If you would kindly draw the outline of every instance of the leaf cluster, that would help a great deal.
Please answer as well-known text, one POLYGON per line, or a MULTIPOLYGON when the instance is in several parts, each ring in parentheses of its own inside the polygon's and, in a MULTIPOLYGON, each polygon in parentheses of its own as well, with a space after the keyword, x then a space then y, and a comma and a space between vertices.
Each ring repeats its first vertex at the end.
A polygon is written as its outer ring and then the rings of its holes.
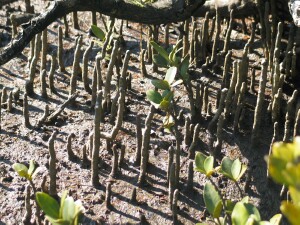
MULTIPOLYGON (((239 201, 233 201, 230 199, 224 199, 219 189, 213 182, 211 178, 212 174, 217 172, 226 177, 233 182, 238 185, 237 181, 238 182, 247 170, 247 166, 242 164, 239 159, 232 160, 228 157, 224 157, 222 161, 220 166, 214 167, 214 156, 207 156, 202 153, 198 152, 195 157, 195 166, 194 170, 199 172, 205 175, 210 181, 205 184, 203 192, 203 196, 206 208, 212 217, 215 224, 222 225, 230 224, 235 225, 279 225, 282 215, 277 213, 270 221, 261 221, 261 217, 259 211, 253 204, 249 203, 249 197, 247 196, 243 198, 239 201)), ((198 225, 206 225, 206 223, 198 223, 198 225)))
POLYGON ((14 163, 12 167, 17 172, 20 177, 24 177, 25 178, 29 181, 31 181, 34 176, 38 171, 37 169, 36 171, 36 162, 35 164, 34 160, 30 160, 29 167, 29 169, 26 165, 19 163, 14 163))
POLYGON ((282 201, 280 209, 281 211, 287 218, 292 225, 298 225, 300 220, 299 218, 300 212, 300 137, 296 137, 292 143, 285 143, 281 142, 275 143, 272 147, 272 153, 267 160, 268 160, 268 169, 271 176, 275 181, 288 187, 289 192, 291 199, 290 201, 282 201))
POLYGON ((36 195, 36 199, 40 207, 44 212, 48 221, 52 223, 50 224, 57 225, 77 225, 79 221, 79 216, 84 210, 82 204, 79 200, 75 201, 72 197, 68 196, 67 195, 67 191, 64 191, 62 195, 60 205, 59 204, 56 200, 49 195, 43 192, 37 192, 36 195))

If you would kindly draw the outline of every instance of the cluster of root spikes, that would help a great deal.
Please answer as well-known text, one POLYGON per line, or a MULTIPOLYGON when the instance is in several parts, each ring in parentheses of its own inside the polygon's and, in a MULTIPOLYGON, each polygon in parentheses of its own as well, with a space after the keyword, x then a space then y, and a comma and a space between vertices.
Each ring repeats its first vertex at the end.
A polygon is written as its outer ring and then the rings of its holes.
MULTIPOLYGON (((239 134, 247 117, 251 116, 253 123, 249 138, 249 151, 253 151, 260 145, 263 126, 275 127, 272 142, 281 140, 288 141, 299 133, 300 111, 297 102, 298 91, 296 89, 289 97, 284 93, 283 86, 296 78, 296 55, 295 36, 297 30, 293 25, 289 25, 289 33, 285 49, 282 43, 284 31, 288 26, 280 21, 276 27, 267 15, 258 23, 250 18, 244 24, 249 37, 238 58, 232 42, 232 32, 234 27, 239 26, 240 20, 234 20, 232 12, 230 18, 223 20, 216 12, 216 16, 211 18, 208 12, 204 18, 191 18, 180 24, 169 24, 163 27, 163 34, 159 33, 161 26, 147 26, 147 49, 140 49, 140 75, 146 79, 151 74, 155 74, 161 69, 151 60, 155 51, 149 43, 150 38, 166 48, 175 42, 170 36, 170 30, 180 30, 176 38, 183 39, 181 56, 190 55, 190 72, 191 78, 186 92, 189 100, 188 108, 177 113, 178 127, 182 132, 175 132, 176 141, 168 148, 168 167, 166 184, 169 188, 168 198, 173 220, 177 221, 177 203, 181 190, 193 190, 193 160, 199 139, 200 127, 207 129, 207 153, 217 156, 221 153, 224 129, 231 129, 235 135, 239 134), (186 189, 179 180, 181 166, 188 166, 186 189), (249 58, 253 54, 260 54, 263 59, 254 65, 249 58), (183 145, 188 151, 188 158, 181 156, 183 145), (248 101, 249 96, 256 101, 251 108, 248 101), (210 79, 217 80, 215 88, 210 86, 210 79), (261 44, 261 53, 256 52, 257 42, 261 44), (282 139, 280 133, 284 134, 282 139)), ((90 108, 94 113, 94 120, 90 130, 89 140, 82 147, 81 155, 77 156, 72 149, 72 141, 76 136, 71 131, 67 138, 67 151, 69 160, 80 158, 83 168, 90 168, 90 183, 95 187, 100 186, 99 180, 101 160, 100 148, 106 147, 101 145, 100 140, 105 140, 107 149, 113 156, 110 176, 115 179, 122 175, 118 172, 125 162, 126 146, 117 144, 116 136, 122 127, 126 106, 126 95, 131 89, 132 76, 128 69, 132 52, 126 50, 122 36, 123 26, 128 29, 128 22, 122 23, 116 19, 110 19, 108 25, 105 16, 101 15, 108 34, 100 52, 93 61, 94 67, 93 72, 89 75, 88 66, 88 59, 95 45, 90 37, 88 45, 83 52, 83 36, 77 36, 73 63, 68 86, 69 98, 54 110, 45 103, 44 112, 34 125, 31 120, 28 98, 42 97, 46 103, 49 96, 58 93, 55 77, 58 73, 65 73, 63 41, 69 35, 66 16, 64 25, 57 28, 57 43, 50 43, 57 46, 57 52, 48 52, 47 28, 31 40, 28 61, 29 71, 25 86, 12 89, 5 86, 0 93, 0 128, 1 126, 1 113, 14 113, 14 106, 21 105, 23 109, 23 125, 29 129, 38 129, 44 126, 52 126, 65 108, 76 104, 76 98, 83 92, 87 93, 90 99, 90 108), (109 132, 101 130, 100 123, 108 123, 112 126, 109 132), (112 90, 111 81, 117 80, 117 86, 112 90), (112 38, 114 33, 120 34, 117 39, 112 38), (110 54, 108 65, 106 54, 110 54), (79 82, 83 89, 78 89, 79 82), (48 62, 50 70, 46 70, 48 62)), ((147 169, 154 114, 163 113, 150 105, 144 125, 141 121, 141 112, 136 117, 136 142, 135 165, 140 168, 137 185, 142 188, 147 179, 147 169)), ((57 195, 56 174, 57 161, 54 147, 57 131, 53 133, 48 141, 49 151, 49 172, 48 179, 50 184, 46 191, 53 196, 57 195)), ((112 183, 108 182, 106 186, 106 195, 105 202, 107 209, 111 207, 111 189, 112 183)), ((30 190, 26 187, 26 217, 31 211, 28 202, 30 190)), ((74 28, 79 28, 77 13, 73 13, 74 28)), ((131 201, 136 202, 137 188, 133 188, 131 201)), ((13 37, 18 30, 11 16, 13 37)), ((94 25, 96 23, 96 14, 92 12, 94 25)), ((268 3, 265 10, 269 10, 268 3)))

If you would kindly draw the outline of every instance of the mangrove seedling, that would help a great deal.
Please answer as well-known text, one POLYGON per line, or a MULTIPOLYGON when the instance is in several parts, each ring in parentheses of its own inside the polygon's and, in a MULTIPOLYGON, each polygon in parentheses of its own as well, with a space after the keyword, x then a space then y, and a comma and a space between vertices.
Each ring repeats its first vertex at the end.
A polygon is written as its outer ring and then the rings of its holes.
POLYGON ((84 211, 84 209, 80 200, 74 201, 73 197, 67 196, 67 191, 64 191, 62 194, 60 205, 59 204, 54 198, 47 194, 43 192, 37 192, 36 195, 36 199, 40 207, 46 215, 46 219, 53 225, 78 225, 79 223, 79 218, 80 214, 84 211))

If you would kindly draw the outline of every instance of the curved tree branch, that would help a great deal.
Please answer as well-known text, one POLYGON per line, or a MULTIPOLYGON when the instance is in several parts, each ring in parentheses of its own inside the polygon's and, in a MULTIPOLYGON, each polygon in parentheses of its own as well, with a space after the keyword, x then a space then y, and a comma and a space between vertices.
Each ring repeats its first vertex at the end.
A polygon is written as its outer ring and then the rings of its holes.
POLYGON ((184 20, 190 17, 198 8, 204 4, 205 0, 191 0, 187 6, 185 0, 160 0, 154 3, 141 6, 133 2, 137 1, 139 0, 70 0, 57 0, 51 4, 48 10, 37 17, 33 18, 29 24, 23 26, 23 32, 6 47, 2 51, 0 55, 0 65, 4 64, 13 58, 24 49, 33 37, 38 33, 42 32, 44 29, 58 18, 62 17, 67 14, 74 11, 96 11, 103 14, 117 18, 147 24, 162 24, 184 20))
MULTIPOLYGON (((192 16, 204 16, 208 10, 213 15, 215 12, 215 7, 219 8, 220 15, 223 17, 229 17, 231 8, 235 8, 234 15, 235 18, 240 18, 250 16, 257 13, 257 9, 255 0, 221 0, 158 0, 154 3, 146 4, 142 6, 139 0, 55 0, 51 5, 47 11, 37 17, 33 18, 29 24, 23 26, 24 29, 22 33, 0 52, 0 65, 4 64, 13 58, 26 47, 30 41, 36 34, 41 32, 49 25, 57 19, 73 11, 95 11, 115 18, 122 19, 145 24, 166 24, 168 23, 182 21, 192 16)), ((287 5, 287 0, 277 0, 280 2, 287 5)), ((11 0, 3 0, 6 1, 13 1, 11 0)))

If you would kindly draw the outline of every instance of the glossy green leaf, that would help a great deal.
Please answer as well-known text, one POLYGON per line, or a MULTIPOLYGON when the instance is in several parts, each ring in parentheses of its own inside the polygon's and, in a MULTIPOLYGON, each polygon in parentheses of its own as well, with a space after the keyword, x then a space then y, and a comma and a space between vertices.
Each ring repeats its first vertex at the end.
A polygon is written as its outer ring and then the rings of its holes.
POLYGON ((290 186, 289 189, 289 193, 293 202, 299 204, 300 206, 300 193, 299 189, 296 188, 292 186, 290 186))
POLYGON ((59 217, 60 218, 62 218, 63 211, 65 200, 66 199, 68 195, 68 191, 66 190, 62 192, 60 204, 59 217))
POLYGON ((287 164, 288 163, 281 158, 275 157, 272 154, 269 158, 269 165, 268 169, 271 176, 276 182, 287 185, 288 184, 286 181, 285 177, 282 173, 285 169, 287 164))
POLYGON ((300 137, 296 137, 292 143, 282 143, 284 142, 275 143, 272 148, 272 153, 268 159, 268 166, 269 172, 273 179, 277 182, 283 184, 287 186, 300 186, 300 159, 299 161, 300 155, 300 137))
POLYGON ((171 101, 174 95, 173 91, 167 90, 165 90, 162 95, 162 97, 164 100, 171 101))
POLYGON ((146 93, 146 95, 149 101, 154 102, 152 103, 161 104, 159 103, 163 100, 161 94, 154 90, 148 90, 146 93))
POLYGON ((72 222, 74 219, 76 214, 75 214, 76 212, 75 205, 74 201, 72 197, 67 197, 64 202, 62 214, 62 218, 67 221, 72 222))
POLYGON ((200 172, 204 174, 208 177, 209 177, 214 173, 215 169, 213 167, 214 161, 214 157, 212 156, 206 156, 202 153, 201 152, 197 152, 195 158, 195 166, 194 170, 200 172))
POLYGON ((239 202, 244 203, 248 203, 249 201, 249 196, 246 196, 239 202))
POLYGON ((251 215, 250 216, 247 220, 245 224, 246 225, 259 225, 257 220, 251 215))
POLYGON ((214 170, 213 163, 214 165, 214 157, 212 156, 210 156, 206 158, 204 162, 204 168, 206 172, 206 176, 209 177, 213 174, 214 170))
POLYGON ((220 217, 222 209, 222 202, 220 197, 214 186, 210 183, 206 183, 204 187, 204 189, 203 196, 206 208, 213 218, 217 218, 220 217))
POLYGON ((247 224, 247 222, 250 216, 256 221, 261 221, 259 212, 255 206, 249 203, 246 203, 238 202, 235 206, 232 213, 231 218, 232 216, 232 221, 233 225, 243 225, 247 224), (254 216, 251 216, 252 215, 254 216))
POLYGON ((30 160, 30 163, 28 171, 29 176, 33 176, 32 175, 35 170, 35 164, 34 160, 30 160))
POLYGON ((237 179, 240 173, 242 165, 239 159, 235 159, 237 160, 234 160, 232 165, 231 172, 232 176, 235 181, 238 181, 235 179, 237 179))
POLYGON ((215 218, 214 220, 216 224, 221 225, 226 225, 228 224, 224 222, 226 222, 224 217, 217 217, 219 218, 215 218))
POLYGON ((102 41, 105 39, 105 34, 103 30, 95 25, 92 25, 91 28, 94 35, 102 41))
POLYGON ((247 169, 247 166, 242 164, 240 172, 237 178, 236 177, 236 181, 241 180, 239 179, 243 176, 247 169))
POLYGON ((14 163, 12 166, 15 171, 19 174, 19 176, 23 177, 27 179, 30 179, 30 177, 28 173, 28 168, 23 164, 18 163, 14 163))
POLYGON ((220 173, 224 174, 223 175, 236 182, 240 179, 245 172, 247 168, 247 166, 246 165, 242 165, 239 159, 234 160, 234 161, 227 157, 224 157, 221 163, 221 168, 220 173))
POLYGON ((189 59, 190 59, 189 55, 186 55, 181 64, 180 70, 180 74, 183 80, 187 80, 189 77, 187 71, 188 73, 189 63, 189 59))
POLYGON ((300 187, 300 163, 296 164, 292 163, 288 163, 284 171, 282 171, 282 174, 285 178, 285 180, 289 186, 291 186, 300 187))
POLYGON ((204 168, 204 163, 207 157, 208 156, 206 156, 202 153, 201 152, 197 152, 195 156, 195 170, 204 174, 206 174, 206 172, 204 168))
POLYGON ((47 216, 55 220, 55 219, 59 219, 59 212, 60 208, 58 202, 53 198, 49 195, 45 193, 41 192, 37 192, 36 195, 36 199, 40 207, 44 212, 47 216))
POLYGON ((170 101, 164 99, 160 102, 159 107, 159 108, 163 110, 164 111, 168 111, 170 106, 170 101))
POLYGON ((273 225, 280 225, 281 220, 282 218, 282 214, 277 214, 273 216, 270 220, 270 224, 273 225))
POLYGON ((155 64, 161 67, 168 68, 169 62, 164 58, 160 55, 158 54, 154 54, 153 56, 153 60, 155 64))
POLYGON ((280 209, 283 214, 288 220, 291 225, 299 225, 299 224, 300 206, 297 206, 290 202, 284 201, 281 204, 281 205, 280 209))
POLYGON ((165 80, 151 80, 151 82, 156 88, 164 90, 170 89, 170 87, 169 83, 165 80))
POLYGON ((168 54, 164 48, 163 48, 155 42, 153 40, 151 41, 150 42, 150 43, 155 50, 167 61, 169 61, 169 57, 168 54))
POLYGON ((176 57, 176 53, 179 48, 180 47, 182 43, 182 39, 181 39, 176 43, 175 47, 174 47, 169 55, 169 61, 174 62, 175 62, 176 57))
POLYGON ((231 172, 231 170, 233 162, 230 158, 226 157, 225 156, 222 160, 221 165, 221 170, 219 172, 223 174, 225 176, 231 179, 233 179, 231 172))
POLYGON ((164 80, 165 80, 170 84, 172 84, 174 81, 175 77, 177 73, 177 67, 170 67, 167 71, 166 75, 164 80))

